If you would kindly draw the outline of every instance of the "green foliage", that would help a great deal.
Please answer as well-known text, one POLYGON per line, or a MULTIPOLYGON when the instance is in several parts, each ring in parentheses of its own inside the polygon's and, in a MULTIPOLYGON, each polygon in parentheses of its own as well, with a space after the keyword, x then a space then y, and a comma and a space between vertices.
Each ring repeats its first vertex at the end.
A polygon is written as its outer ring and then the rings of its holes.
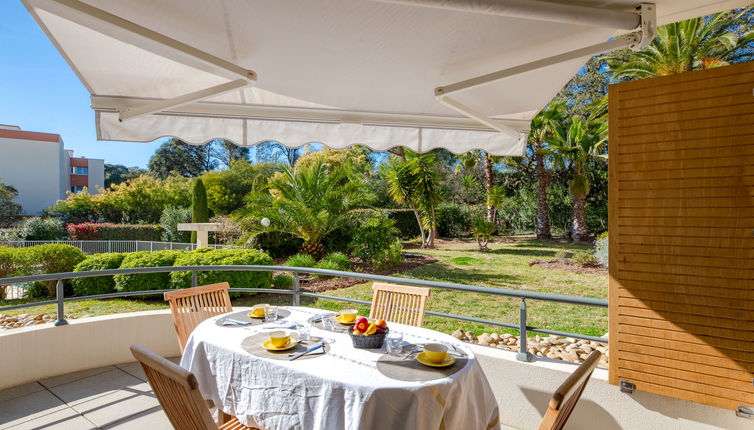
POLYGON ((274 231, 293 234, 303 240, 306 244, 319 245, 332 232, 348 224, 354 216, 352 210, 361 205, 363 186, 349 179, 347 164, 329 166, 322 160, 297 165, 293 170, 286 167, 282 172, 275 175, 263 191, 250 194, 246 199, 247 207, 240 212, 244 227, 253 232, 274 231), (259 221, 266 217, 270 222, 269 228, 264 226, 259 221))
POLYGON ((399 232, 399 237, 402 239, 412 239, 418 237, 420 234, 420 229, 413 211, 409 210, 394 209, 389 211, 388 217, 395 222, 395 226, 399 232))
POLYGON ((352 239, 349 246, 353 255, 365 262, 374 263, 378 260, 384 257, 385 250, 397 239, 398 231, 393 220, 389 218, 384 211, 373 211, 364 216, 356 229, 354 230, 352 239))
POLYGON ((574 252, 566 250, 561 250, 556 252, 554 256, 556 260, 557 260, 563 263, 567 263, 567 261, 573 258, 575 254, 574 252))
MULTIPOLYGON (((149 290, 158 290, 171 288, 170 277, 170 273, 164 273, 140 274, 127 274, 115 275, 115 288, 117 292, 125 292, 149 290)), ((184 251, 142 251, 127 254, 119 268, 157 267, 172 266, 175 261, 184 251)))
MULTIPOLYGON (((86 255, 79 249, 70 245, 62 244, 46 244, 28 248, 29 256, 29 263, 36 273, 40 274, 72 272, 75 266, 85 259, 86 255)), ((54 296, 56 292, 56 281, 48 281, 46 285, 48 296, 54 296)))
POLYGON ((578 251, 573 255, 572 259, 577 263, 585 267, 599 267, 600 263, 592 253, 587 251, 578 251))
POLYGON ((496 228, 494 223, 488 220, 482 216, 478 216, 473 220, 472 227, 472 232, 477 240, 478 244, 480 250, 487 250, 489 241, 496 228))
POLYGON ((150 241, 159 241, 162 236, 162 228, 156 225, 136 224, 138 225, 124 224, 100 223, 83 223, 81 224, 69 224, 67 227, 68 235, 74 240, 127 240, 150 241))
POLYGON ((608 232, 604 232, 598 236, 595 241, 594 250, 593 254, 596 261, 599 265, 603 267, 608 268, 609 264, 609 241, 608 232))
POLYGON ((700 17, 668 24, 657 28, 657 35, 646 49, 639 51, 631 51, 627 49, 615 52, 608 57, 608 64, 613 70, 615 79, 638 79, 675 74, 700 69, 705 69, 752 60, 751 44, 754 39, 754 30, 752 30, 752 6, 742 9, 718 13, 704 17, 700 17))
POLYGON ((136 167, 127 167, 123 165, 104 163, 104 188, 109 189, 112 185, 116 185, 124 182, 128 180, 133 179, 146 173, 146 170, 136 167))
MULTIPOLYGON (((265 253, 254 249, 214 249, 204 248, 181 254, 174 262, 175 266, 227 265, 272 265, 274 260, 265 253)), ((272 273, 260 271, 206 271, 197 273, 198 286, 221 282, 229 282, 231 288, 269 288, 272 282, 272 273)), ((191 272, 172 272, 170 275, 172 288, 189 288, 191 284, 191 272)))
MULTIPOLYGON (((0 246, 0 278, 4 278, 16 276, 28 275, 31 268, 29 264, 29 248, 10 248, 0 246)), ((5 299, 5 288, 0 288, 0 299, 5 299)))
POLYGON ((11 185, 8 185, 0 182, 0 222, 5 217, 12 217, 19 216, 22 210, 22 206, 12 201, 18 196, 18 190, 11 185))
MULTIPOLYGON (((75 295, 80 296, 115 293, 115 281, 113 276, 100 276, 102 277, 78 278, 71 280, 72 287, 75 295)), ((105 253, 101 254, 95 254, 87 256, 84 260, 75 266, 74 271, 76 272, 102 270, 114 269, 118 269, 126 255, 123 253, 105 253)))
POLYGON ((395 239, 389 246, 381 251, 372 261, 373 266, 378 270, 384 270, 398 265, 403 262, 403 256, 402 252, 403 250, 401 240, 395 239))
POLYGON ((278 231, 271 231, 267 232, 261 232, 250 237, 247 241, 252 246, 266 252, 274 258, 286 257, 295 254, 300 248, 303 242, 301 239, 292 234, 278 231))
POLYGON ((295 254, 287 259, 284 264, 285 266, 294 267, 314 267, 316 264, 316 262, 312 256, 308 254, 295 254))
POLYGON ((317 264, 315 267, 320 268, 334 270, 339 270, 343 271, 351 269, 351 261, 349 257, 343 253, 339 252, 334 252, 324 256, 317 264))
POLYGON ((202 174, 201 178, 206 188, 208 204, 209 209, 216 215, 227 215, 243 207, 243 199, 247 194, 259 191, 266 185, 273 174, 280 169, 272 163, 262 163, 252 164, 245 160, 235 160, 230 163, 229 169, 212 171, 202 174))
POLYGON ((63 239, 66 235, 65 229, 62 221, 56 218, 50 218, 32 217, 25 221, 21 230, 20 236, 25 240, 58 240, 63 239))
POLYGON ((294 280, 292 276, 288 274, 280 274, 275 276, 274 276, 272 280, 272 284, 273 288, 278 289, 291 289, 293 286, 294 280))
MULTIPOLYGON (((194 184, 192 198, 192 217, 191 219, 192 223, 207 223, 209 219, 209 214, 206 189, 201 178, 198 178, 194 184)), ((197 231, 191 231, 191 243, 196 243, 197 239, 197 231)))
POLYGON ((160 224, 162 231, 162 240, 170 242, 188 243, 191 238, 191 232, 185 231, 179 231, 176 226, 180 223, 187 223, 191 221, 191 210, 188 208, 179 208, 170 206, 164 209, 160 218, 160 224))
POLYGON ((165 179, 175 174, 185 177, 196 177, 206 171, 214 169, 218 163, 213 157, 213 146, 209 144, 205 145, 190 145, 176 138, 171 138, 163 143, 155 152, 148 162, 148 169, 153 176, 159 179, 165 179))
POLYGON ((453 203, 444 203, 437 206, 437 226, 438 232, 441 237, 454 238, 464 237, 469 232, 471 222, 469 212, 463 209, 460 205, 453 203))

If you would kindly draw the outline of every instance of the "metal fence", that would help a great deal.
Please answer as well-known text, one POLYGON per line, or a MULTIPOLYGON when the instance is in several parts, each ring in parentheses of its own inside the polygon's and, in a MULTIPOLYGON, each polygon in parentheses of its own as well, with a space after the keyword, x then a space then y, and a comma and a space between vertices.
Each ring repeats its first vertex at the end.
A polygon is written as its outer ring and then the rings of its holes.
POLYGON ((308 268, 281 266, 229 265, 226 266, 193 266, 116 269, 96 271, 71 272, 7 278, 0 278, 0 285, 42 281, 57 281, 56 299, 52 300, 0 307, 0 312, 16 309, 53 304, 57 304, 57 315, 56 326, 66 325, 64 303, 85 300, 163 294, 173 289, 116 293, 76 297, 64 297, 63 280, 88 277, 109 276, 120 274, 138 274, 188 271, 192 273, 192 285, 197 286, 197 272, 206 271, 267 271, 291 273, 294 281, 292 289, 244 288, 231 288, 230 292, 239 292, 285 294, 292 296, 292 305, 299 306, 301 297, 308 297, 371 305, 369 301, 360 300, 301 291, 300 286, 300 274, 308 274, 359 279, 449 290, 516 298, 520 299, 520 308, 518 324, 502 322, 467 316, 430 311, 425 312, 429 315, 497 326, 518 330, 520 334, 518 360, 530 362, 531 358, 527 345, 527 331, 577 338, 607 343, 609 339, 536 327, 527 325, 527 300, 536 300, 568 304, 607 308, 608 300, 572 296, 467 285, 342 271, 308 268))
MULTIPOLYGON (((0 246, 16 248, 23 248, 46 244, 67 244, 78 248, 88 254, 93 254, 115 252, 124 253, 142 251, 173 250, 192 250, 196 248, 196 244, 190 243, 147 241, 125 240, 55 240, 51 241, 0 241, 0 246)), ((223 248, 232 248, 235 246, 225 245, 216 245, 208 245, 216 249, 223 248)))

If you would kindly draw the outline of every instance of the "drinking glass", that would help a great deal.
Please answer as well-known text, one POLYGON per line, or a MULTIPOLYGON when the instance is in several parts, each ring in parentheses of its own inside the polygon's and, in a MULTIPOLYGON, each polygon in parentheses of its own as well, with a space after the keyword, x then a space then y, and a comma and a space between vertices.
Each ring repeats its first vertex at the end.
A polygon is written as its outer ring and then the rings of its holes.
POLYGON ((399 356, 402 354, 403 344, 403 334, 396 332, 389 332, 386 337, 386 341, 387 349, 388 354, 392 356, 399 356))
POLYGON ((335 331, 335 322, 331 316, 327 316, 322 319, 323 327, 328 331, 335 331))
POLYGON ((278 308, 274 306, 268 306, 265 311, 265 322, 272 322, 277 320, 278 316, 278 308))
POLYGON ((297 332, 298 330, 300 340, 305 341, 309 340, 310 336, 310 328, 311 328, 310 324, 306 323, 298 323, 297 326, 297 332))

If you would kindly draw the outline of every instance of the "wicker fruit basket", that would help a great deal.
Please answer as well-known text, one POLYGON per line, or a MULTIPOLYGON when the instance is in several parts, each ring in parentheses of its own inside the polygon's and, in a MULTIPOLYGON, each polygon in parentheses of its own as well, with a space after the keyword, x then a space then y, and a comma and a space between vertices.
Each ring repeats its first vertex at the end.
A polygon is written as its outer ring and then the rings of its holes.
POLYGON ((374 349, 381 348, 384 342, 389 329, 386 329, 384 333, 376 333, 369 335, 358 335, 353 333, 353 331, 349 330, 349 334, 352 340, 354 348, 374 349))

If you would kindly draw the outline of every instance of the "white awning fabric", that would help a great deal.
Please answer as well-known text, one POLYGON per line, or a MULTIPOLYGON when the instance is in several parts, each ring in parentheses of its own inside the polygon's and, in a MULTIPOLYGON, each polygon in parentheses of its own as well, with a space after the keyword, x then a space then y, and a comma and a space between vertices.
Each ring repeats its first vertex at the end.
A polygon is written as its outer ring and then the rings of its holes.
MULTIPOLYGON (((567 82, 592 55, 588 54, 523 72, 454 93, 453 101, 477 115, 461 114, 448 103, 440 103, 435 88, 608 41, 613 36, 631 31, 636 0, 305 0, 21 0, 91 93, 99 139, 143 142, 170 135, 197 145, 220 137, 247 147, 270 139, 294 148, 314 141, 336 149, 359 143, 378 151, 401 145, 420 152, 443 147, 457 154, 479 148, 496 155, 523 155, 529 121, 567 82)), ((657 25, 745 5, 747 0, 655 0, 657 25)))

